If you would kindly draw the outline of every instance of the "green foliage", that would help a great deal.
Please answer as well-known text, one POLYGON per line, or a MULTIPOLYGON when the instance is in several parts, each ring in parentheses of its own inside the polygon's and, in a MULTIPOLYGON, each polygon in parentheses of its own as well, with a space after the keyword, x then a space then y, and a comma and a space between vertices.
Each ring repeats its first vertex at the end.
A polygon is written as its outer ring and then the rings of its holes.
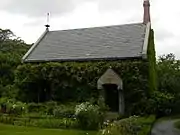
POLYGON ((15 70, 17 66, 21 64, 21 58, 29 48, 29 47, 31 47, 26 44, 20 39, 15 36, 12 31, 8 30, 8 29, 6 30, 0 29, 0 97, 3 96, 7 96, 10 98, 15 98, 13 97, 17 96, 17 90, 15 87, 11 87, 13 86, 14 78, 14 70, 15 70), (10 86, 13 92, 12 92, 9 90, 10 86))
POLYGON ((33 118, 37 118, 35 119, 42 118, 50 116, 57 118, 73 118, 74 116, 74 112, 75 106, 74 102, 72 105, 72 103, 64 104, 58 104, 57 102, 51 101, 50 102, 42 103, 29 103, 28 106, 28 117, 33 118))
POLYGON ((72 128, 70 129, 74 128, 78 128, 78 125, 76 120, 71 119, 67 119, 63 118, 65 119, 44 119, 38 120, 34 122, 34 126, 46 128, 60 128, 58 129, 62 128, 60 129, 65 128, 72 128))
POLYGON ((58 103, 54 101, 50 101, 45 103, 46 107, 46 113, 49 115, 53 115, 53 111, 55 107, 56 108, 58 104, 56 104, 58 103))
POLYGON ((1 96, 3 97, 7 97, 11 99, 15 99, 18 95, 17 96, 18 92, 18 89, 14 86, 16 85, 7 85, 3 87, 2 88, 1 96))
POLYGON ((81 103, 81 104, 76 106, 75 113, 77 119, 80 127, 83 129, 93 130, 98 129, 101 125, 104 119, 104 115, 103 112, 100 112, 100 107, 97 105, 93 105, 88 102, 84 102, 86 103, 81 103))
POLYGON ((14 79, 14 71, 16 67, 19 63, 19 60, 16 59, 16 57, 15 55, 13 59, 13 54, 4 54, 0 52, 0 83, 3 87, 4 86, 8 84, 12 84, 12 83, 14 79))
POLYGON ((3 30, 4 29, 0 29, 0 44, 1 44, 6 41, 7 41, 14 36, 13 32, 11 30, 7 29, 3 30))
POLYGON ((28 111, 29 113, 34 112, 45 112, 46 111, 46 107, 45 104, 43 104, 37 103, 39 104, 35 103, 29 103, 28 106, 28 111))
POLYGON ((176 123, 174 124, 177 129, 180 129, 180 121, 176 121, 178 122, 174 122, 176 123))
POLYGON ((110 109, 109 108, 105 103, 105 101, 103 97, 101 96, 99 96, 97 103, 97 104, 100 108, 100 111, 102 112, 106 112, 110 109))
POLYGON ((31 118, 19 117, 15 117, 8 115, 1 114, 0 117, 0 123, 15 125, 20 126, 29 126, 33 127, 50 128, 57 128, 62 129, 69 128, 73 129, 71 128, 78 128, 78 124, 76 120, 77 119, 69 119, 65 118, 61 119, 49 118, 40 119, 42 118, 31 118))
POLYGON ((0 123, 7 124, 13 124, 14 122, 14 117, 10 117, 5 115, 0 114, 0 123))
POLYGON ((156 122, 156 119, 154 115, 149 115, 151 116, 143 117, 138 118, 137 123, 139 125, 141 125, 141 128, 139 132, 138 131, 138 135, 149 135, 151 133, 152 125, 153 127, 155 120, 156 122))
POLYGON ((101 135, 148 135, 150 132, 151 127, 154 121, 155 121, 155 117, 153 116, 145 117, 131 116, 131 117, 117 121, 116 121, 112 123, 105 123, 106 125, 106 127, 102 130, 100 132, 101 135))
POLYGON ((158 83, 158 89, 163 93, 168 93, 172 95, 174 95, 174 101, 171 105, 171 113, 174 114, 179 114, 180 112, 179 106, 180 104, 180 90, 179 92, 180 86, 180 82, 179 84, 180 78, 180 61, 175 58, 175 55, 170 53, 170 54, 160 56, 157 63, 158 83))
MULTIPOLYGON (((154 36, 154 32, 152 29, 150 32, 149 42, 148 49, 148 53, 147 51, 148 55, 149 69, 149 86, 150 92, 152 92, 157 90, 157 79, 156 64, 156 56, 155 51, 154 36)), ((150 94, 152 93, 148 93, 150 94)))
POLYGON ((149 112, 150 112, 154 111, 156 115, 162 117, 166 115, 170 115, 168 114, 172 113, 168 111, 172 110, 172 104, 174 103, 174 99, 175 99, 173 95, 169 94, 167 94, 159 92, 155 92, 153 93, 155 94, 151 95, 151 99, 149 99, 149 101, 151 108, 149 108, 149 112))
POLYGON ((49 115, 47 115, 42 112, 29 112, 27 113, 20 116, 20 117, 32 119, 45 119, 50 117, 51 119, 51 116, 49 115))
POLYGON ((135 108, 136 108, 136 111, 132 112, 135 114, 147 115, 154 114, 158 117, 162 117, 168 115, 172 114, 171 113, 172 108, 173 110, 173 104, 175 103, 175 99, 173 95, 167 93, 163 93, 158 91, 154 91, 156 92, 151 93, 150 97, 146 98, 141 98, 139 102, 133 105, 134 108, 131 109, 135 110, 135 108))
MULTIPOLYGON (((22 56, 27 50, 30 46, 27 46, 24 42, 24 41, 14 35, 14 34, 11 30, 7 29, 3 30, 4 29, 0 29, 0 52, 6 54, 10 54, 18 56, 22 56)), ((13 58, 12 56, 11 58, 13 58)))
POLYGON ((75 63, 71 62, 67 63, 52 63, 30 64, 25 64, 18 67, 15 73, 15 84, 19 90, 18 95, 18 99, 22 101, 29 102, 43 102, 51 100, 63 102, 70 102, 68 101, 79 102, 87 101, 94 96, 95 98, 99 97, 100 93, 96 88, 97 84, 97 80, 101 77, 108 68, 111 67, 120 75, 123 80, 124 86, 125 99, 127 108, 126 112, 130 113, 129 109, 132 104, 138 102, 140 98, 147 96, 148 90, 148 62, 144 62, 139 60, 130 60, 128 61, 101 62, 89 62, 75 63))
POLYGON ((12 99, 4 98, 0 98, 0 112, 8 114, 19 115, 25 113, 27 110, 26 104, 19 101, 14 100, 12 99))
POLYGON ((157 71, 158 69, 158 75, 159 89, 160 91, 169 93, 174 94, 177 96, 180 94, 179 90, 180 88, 180 82, 179 84, 180 78, 180 61, 175 59, 175 55, 173 54, 167 54, 169 55, 164 55, 159 57, 158 62, 158 66, 157 71))
POLYGON ((54 117, 59 118, 70 118, 74 117, 75 109, 75 107, 73 106, 60 105, 56 107, 53 111, 53 113, 54 117))

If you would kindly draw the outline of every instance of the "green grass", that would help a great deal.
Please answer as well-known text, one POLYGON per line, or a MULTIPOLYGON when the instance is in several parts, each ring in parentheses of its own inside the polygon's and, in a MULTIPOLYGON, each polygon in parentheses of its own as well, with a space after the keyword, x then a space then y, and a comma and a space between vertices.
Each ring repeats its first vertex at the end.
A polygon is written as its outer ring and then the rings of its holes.
POLYGON ((150 115, 152 116, 145 117, 141 117, 137 119, 138 126, 139 125, 140 125, 142 126, 141 131, 137 134, 140 135, 148 135, 150 133, 151 127, 154 125, 152 125, 155 121, 156 120, 154 115, 150 115))
POLYGON ((173 116, 169 116, 163 117, 158 119, 157 122, 160 122, 169 120, 173 120, 180 119, 180 115, 171 115, 173 116))
POLYGON ((88 135, 86 134, 91 135, 96 135, 97 133, 98 132, 91 131, 87 131, 71 130, 65 130, 49 129, 33 128, 25 127, 21 127, 8 125, 0 124, 0 135, 88 135))
POLYGON ((178 129, 180 129, 180 120, 176 122, 175 122, 174 126, 178 129))

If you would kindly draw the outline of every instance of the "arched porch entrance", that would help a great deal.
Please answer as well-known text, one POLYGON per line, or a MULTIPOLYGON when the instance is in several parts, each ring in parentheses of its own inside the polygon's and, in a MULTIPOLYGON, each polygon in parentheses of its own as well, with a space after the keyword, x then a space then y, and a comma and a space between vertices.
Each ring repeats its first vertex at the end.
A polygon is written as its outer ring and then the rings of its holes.
POLYGON ((123 89, 123 85, 122 80, 117 73, 115 73, 112 69, 108 69, 100 78, 97 83, 97 85, 98 89, 102 90, 102 94, 105 100, 106 105, 108 105, 110 109, 110 111, 115 112, 119 112, 119 114, 124 114, 124 102, 123 89))

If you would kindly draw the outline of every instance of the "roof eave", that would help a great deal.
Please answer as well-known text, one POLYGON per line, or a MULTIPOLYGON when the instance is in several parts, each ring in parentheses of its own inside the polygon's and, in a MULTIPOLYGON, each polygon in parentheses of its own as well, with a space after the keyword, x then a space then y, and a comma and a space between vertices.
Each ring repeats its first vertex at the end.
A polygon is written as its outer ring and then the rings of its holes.
POLYGON ((122 60, 142 60, 142 56, 137 56, 133 57, 115 57, 101 58, 84 58, 70 59, 49 59, 45 60, 47 59, 41 60, 33 60, 27 59, 23 62, 28 63, 37 63, 41 62, 39 63, 44 62, 80 62, 95 61, 103 61, 101 60, 105 61, 103 60, 107 61, 111 61, 122 60))
POLYGON ((42 40, 46 35, 49 31, 47 28, 42 35, 40 37, 28 51, 23 57, 22 59, 22 63, 26 62, 28 57, 33 51, 36 47, 42 40))
POLYGON ((149 23, 151 22, 147 23, 146 28, 145 36, 143 45, 142 56, 143 59, 147 59, 147 55, 149 40, 150 31, 151 27, 151 23, 149 23))

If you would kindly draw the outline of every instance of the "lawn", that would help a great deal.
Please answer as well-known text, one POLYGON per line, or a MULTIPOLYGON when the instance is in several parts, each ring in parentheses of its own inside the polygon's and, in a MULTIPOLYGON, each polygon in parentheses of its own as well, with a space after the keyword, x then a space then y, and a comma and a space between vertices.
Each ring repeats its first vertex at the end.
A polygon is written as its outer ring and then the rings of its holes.
POLYGON ((86 131, 70 130, 65 130, 49 129, 33 128, 25 127, 21 127, 8 125, 0 124, 0 135, 95 135, 98 133, 91 131, 86 131))
POLYGON ((180 120, 176 122, 175 123, 175 127, 179 129, 180 129, 180 120))

